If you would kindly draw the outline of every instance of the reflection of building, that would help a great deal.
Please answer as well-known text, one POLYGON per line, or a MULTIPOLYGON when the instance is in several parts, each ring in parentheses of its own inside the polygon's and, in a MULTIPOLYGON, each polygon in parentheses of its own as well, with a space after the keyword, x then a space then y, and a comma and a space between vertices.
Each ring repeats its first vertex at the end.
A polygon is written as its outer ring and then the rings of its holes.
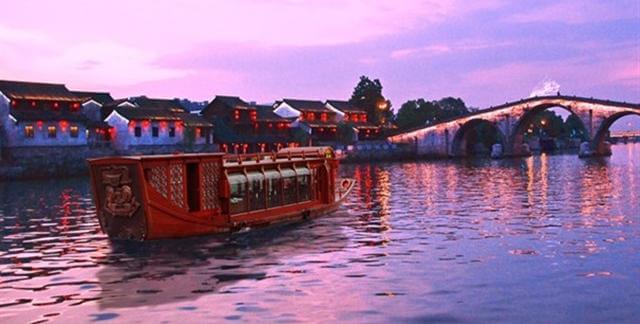
POLYGON ((272 151, 289 145, 291 119, 284 118, 274 113, 272 106, 250 104, 238 97, 224 96, 216 96, 208 106, 203 109, 201 113, 204 118, 215 125, 215 141, 219 144, 222 151, 229 152, 249 152, 272 151))
POLYGON ((331 109, 343 112, 342 121, 352 124, 357 133, 359 140, 364 140, 377 138, 381 135, 380 127, 368 121, 367 113, 365 109, 352 104, 347 101, 331 100, 326 100, 326 106, 331 109))
POLYGON ((291 127, 298 127, 306 131, 311 135, 311 139, 314 144, 320 142, 331 142, 336 140, 337 130, 337 122, 343 113, 336 109, 319 101, 313 100, 284 99, 275 104, 274 112, 278 115, 285 118, 297 118, 291 127))
POLYGON ((53 84, 11 81, 0 81, 0 134, 5 149, 20 148, 49 147, 70 147, 87 146, 100 143, 109 137, 109 127, 98 119, 93 119, 91 113, 86 113, 83 109, 83 103, 87 102, 90 98, 81 93, 70 92, 63 84, 53 84))

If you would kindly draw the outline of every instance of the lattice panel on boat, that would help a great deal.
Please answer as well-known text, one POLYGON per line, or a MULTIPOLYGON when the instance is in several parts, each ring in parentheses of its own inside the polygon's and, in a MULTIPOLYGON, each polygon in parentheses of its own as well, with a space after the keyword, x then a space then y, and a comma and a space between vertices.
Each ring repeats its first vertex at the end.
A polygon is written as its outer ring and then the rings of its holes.
POLYGON ((163 198, 168 198, 168 177, 167 179, 168 171, 168 167, 164 166, 158 166, 150 169, 149 174, 149 182, 152 188, 158 192, 163 198))
POLYGON ((220 208, 219 204, 218 191, 218 182, 220 178, 221 168, 221 164, 217 161, 211 161, 207 162, 203 162, 201 165, 202 181, 202 205, 204 210, 209 210, 216 209, 220 208))
POLYGON ((184 179, 184 164, 170 164, 170 184, 171 202, 178 207, 185 208, 184 179))

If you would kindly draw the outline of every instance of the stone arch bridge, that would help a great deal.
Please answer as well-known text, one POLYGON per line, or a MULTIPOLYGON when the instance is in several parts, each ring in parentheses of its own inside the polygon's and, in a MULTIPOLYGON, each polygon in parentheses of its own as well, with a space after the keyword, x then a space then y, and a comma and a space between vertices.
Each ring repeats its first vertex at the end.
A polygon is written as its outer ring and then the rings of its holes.
POLYGON ((501 144, 498 155, 505 156, 520 156, 530 154, 528 147, 524 142, 524 133, 534 119, 537 114, 547 109, 557 107, 563 108, 579 117, 586 134, 587 140, 581 144, 581 155, 610 155, 610 149, 608 144, 605 140, 609 127, 618 119, 624 116, 634 114, 640 116, 640 104, 560 95, 557 96, 533 97, 483 110, 420 128, 394 135, 387 138, 393 143, 403 143, 415 145, 417 154, 422 156, 445 157, 463 157, 469 154, 466 149, 470 131, 479 125, 483 124, 495 130, 501 144))

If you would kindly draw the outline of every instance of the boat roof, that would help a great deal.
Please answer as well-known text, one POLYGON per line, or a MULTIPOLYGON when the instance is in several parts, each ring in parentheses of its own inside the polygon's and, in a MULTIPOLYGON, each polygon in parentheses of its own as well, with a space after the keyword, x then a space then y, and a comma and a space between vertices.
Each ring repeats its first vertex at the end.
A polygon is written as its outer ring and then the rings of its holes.
POLYGON ((293 162, 301 162, 305 161, 325 158, 325 153, 329 150, 334 157, 332 147, 319 147, 310 147, 284 148, 275 153, 234 154, 222 153, 181 153, 157 155, 119 156, 97 158, 93 159, 88 159, 89 162, 97 162, 117 159, 120 160, 143 161, 170 159, 182 159, 199 158, 222 157, 224 161, 224 166, 246 166, 262 164, 273 164, 293 162))

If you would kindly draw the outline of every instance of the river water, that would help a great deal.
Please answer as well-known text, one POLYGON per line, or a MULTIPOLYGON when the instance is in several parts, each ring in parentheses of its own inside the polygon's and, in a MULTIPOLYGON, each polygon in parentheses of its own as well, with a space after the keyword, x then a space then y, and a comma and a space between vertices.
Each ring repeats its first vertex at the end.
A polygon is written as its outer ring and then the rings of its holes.
POLYGON ((267 229, 229 237, 208 237, 137 244, 110 243, 98 228, 87 179, 0 183, 0 322, 196 322, 210 321, 310 322, 637 322, 640 318, 640 144, 616 145, 611 158, 585 160, 573 155, 547 155, 502 161, 479 160, 343 165, 342 174, 356 177, 358 186, 338 213, 293 226, 267 229))

